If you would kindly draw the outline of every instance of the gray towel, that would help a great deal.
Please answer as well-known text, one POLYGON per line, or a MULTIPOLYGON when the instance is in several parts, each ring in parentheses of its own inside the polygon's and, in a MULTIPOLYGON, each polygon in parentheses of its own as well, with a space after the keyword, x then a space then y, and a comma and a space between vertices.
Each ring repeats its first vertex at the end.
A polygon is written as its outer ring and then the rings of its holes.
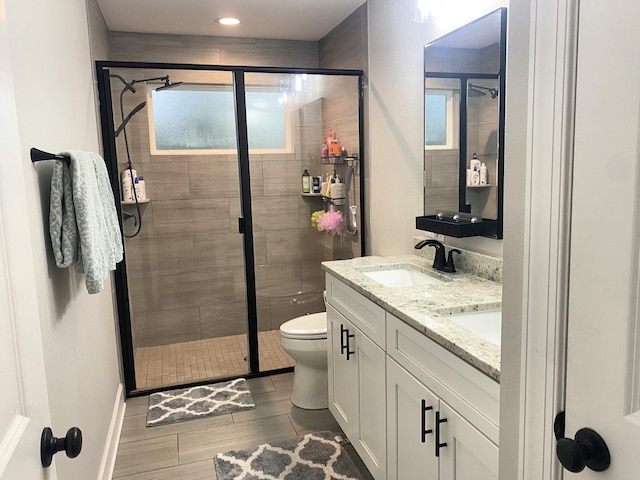
POLYGON ((86 288, 90 294, 102 292, 104 281, 110 273, 123 258, 123 246, 115 202, 104 160, 96 153, 71 150, 62 154, 70 156, 70 167, 64 162, 58 161, 54 166, 51 187, 50 212, 50 232, 56 265, 61 268, 65 268, 77 261, 77 271, 86 274, 86 288))

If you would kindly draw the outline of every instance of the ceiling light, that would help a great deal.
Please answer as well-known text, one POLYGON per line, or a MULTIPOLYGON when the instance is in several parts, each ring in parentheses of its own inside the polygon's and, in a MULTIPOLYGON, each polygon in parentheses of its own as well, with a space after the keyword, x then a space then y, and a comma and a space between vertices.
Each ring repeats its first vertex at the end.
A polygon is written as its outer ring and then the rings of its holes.
POLYGON ((230 17, 224 17, 222 18, 217 18, 216 22, 222 25, 238 25, 240 22, 240 20, 236 18, 230 17))

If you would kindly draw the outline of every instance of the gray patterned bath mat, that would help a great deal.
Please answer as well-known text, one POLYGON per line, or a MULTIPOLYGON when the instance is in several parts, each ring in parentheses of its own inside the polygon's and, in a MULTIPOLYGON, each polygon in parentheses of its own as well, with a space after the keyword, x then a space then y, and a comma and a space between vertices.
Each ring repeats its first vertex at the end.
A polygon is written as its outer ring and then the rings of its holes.
POLYGON ((230 381, 154 393, 150 395, 147 419, 147 426, 156 426, 207 417, 227 414, 256 408, 244 378, 230 381))
POLYGON ((254 480, 258 479, 277 480, 360 480, 364 478, 355 465, 341 444, 341 438, 330 432, 317 432, 289 440, 272 444, 263 444, 251 450, 239 450, 222 453, 215 455, 214 462, 218 480, 254 480))

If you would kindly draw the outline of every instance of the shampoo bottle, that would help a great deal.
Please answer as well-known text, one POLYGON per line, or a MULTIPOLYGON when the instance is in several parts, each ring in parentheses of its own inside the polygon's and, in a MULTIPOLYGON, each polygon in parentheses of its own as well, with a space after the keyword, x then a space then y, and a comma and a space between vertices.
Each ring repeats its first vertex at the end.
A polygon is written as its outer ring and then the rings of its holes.
POLYGON ((481 162, 479 161, 477 157, 477 152, 476 154, 474 151, 472 160, 470 162, 470 168, 472 172, 477 171, 479 172, 481 166, 481 162))
POLYGON ((131 177, 124 177, 122 181, 122 200, 125 202, 129 202, 133 201, 132 182, 130 178, 131 177))
POLYGON ((482 163, 480 169, 480 185, 488 185, 488 172, 485 163, 482 163))
POLYGON ((138 201, 145 200, 146 200, 146 188, 144 178, 145 177, 141 176, 136 179, 136 196, 138 201))

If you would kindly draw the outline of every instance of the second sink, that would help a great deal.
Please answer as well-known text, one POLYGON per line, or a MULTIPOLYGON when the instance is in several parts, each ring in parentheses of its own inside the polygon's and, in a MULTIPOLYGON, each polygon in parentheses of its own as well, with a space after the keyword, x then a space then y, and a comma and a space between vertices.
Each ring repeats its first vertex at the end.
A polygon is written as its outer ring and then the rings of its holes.
POLYGON ((470 331, 488 341, 496 345, 500 346, 501 342, 501 324, 502 314, 500 310, 495 311, 484 311, 452 315, 447 318, 454 323, 470 331))

